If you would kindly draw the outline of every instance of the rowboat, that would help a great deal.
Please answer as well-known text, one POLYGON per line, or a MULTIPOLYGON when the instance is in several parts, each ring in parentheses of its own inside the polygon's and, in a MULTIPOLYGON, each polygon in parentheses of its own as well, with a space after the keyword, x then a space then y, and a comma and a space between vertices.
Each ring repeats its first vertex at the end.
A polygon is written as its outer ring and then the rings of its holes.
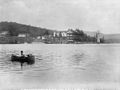
POLYGON ((11 61, 14 62, 20 62, 22 67, 23 63, 26 63, 30 65, 35 63, 35 57, 31 54, 25 55, 27 56, 24 55, 20 56, 12 54, 11 57, 11 61))

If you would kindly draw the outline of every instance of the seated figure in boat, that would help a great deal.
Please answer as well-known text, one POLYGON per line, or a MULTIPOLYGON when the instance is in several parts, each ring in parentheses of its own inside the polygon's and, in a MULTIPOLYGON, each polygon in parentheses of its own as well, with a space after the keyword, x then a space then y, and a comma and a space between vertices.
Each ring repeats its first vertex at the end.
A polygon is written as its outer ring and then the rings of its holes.
POLYGON ((19 56, 12 54, 11 59, 12 62, 17 61, 15 62, 20 62, 22 68, 24 62, 25 63, 26 63, 30 65, 35 63, 35 57, 31 54, 25 55, 24 56, 23 51, 21 51, 21 55, 19 56))
POLYGON ((23 51, 21 51, 21 57, 25 57, 25 54, 24 56, 23 51))

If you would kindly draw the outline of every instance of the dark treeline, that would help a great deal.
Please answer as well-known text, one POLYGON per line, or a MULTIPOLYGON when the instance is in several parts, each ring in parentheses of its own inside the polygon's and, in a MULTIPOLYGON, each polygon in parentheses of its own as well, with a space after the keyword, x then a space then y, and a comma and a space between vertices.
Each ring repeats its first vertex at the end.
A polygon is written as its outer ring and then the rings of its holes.
POLYGON ((89 36, 83 32, 84 31, 79 29, 73 30, 72 29, 70 30, 74 33, 72 33, 73 37, 73 40, 76 42, 96 42, 96 37, 93 37, 89 36))
POLYGON ((30 25, 19 24, 14 22, 1 22, 0 25, 0 32, 4 31, 8 31, 9 32, 9 36, 16 36, 21 33, 24 34, 28 34, 32 37, 42 36, 46 34, 52 34, 53 32, 51 30, 43 28, 30 26, 30 25))
POLYGON ((7 32, 7 35, 4 35, 4 37, 0 35, 0 44, 15 44, 27 42, 28 43, 32 43, 36 37, 41 36, 53 34, 53 31, 48 29, 38 27, 34 27, 30 25, 19 24, 15 22, 0 22, 0 33, 5 32, 3 31, 7 32), (18 38, 19 34, 24 34, 28 36, 25 38, 19 37, 18 38))

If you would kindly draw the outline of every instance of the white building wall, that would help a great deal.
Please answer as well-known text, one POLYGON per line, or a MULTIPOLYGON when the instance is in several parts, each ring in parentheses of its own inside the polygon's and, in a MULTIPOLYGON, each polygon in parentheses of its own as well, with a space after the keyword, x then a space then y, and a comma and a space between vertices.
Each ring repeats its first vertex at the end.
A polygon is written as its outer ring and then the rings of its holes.
POLYGON ((24 34, 19 34, 18 37, 26 37, 26 35, 24 34))

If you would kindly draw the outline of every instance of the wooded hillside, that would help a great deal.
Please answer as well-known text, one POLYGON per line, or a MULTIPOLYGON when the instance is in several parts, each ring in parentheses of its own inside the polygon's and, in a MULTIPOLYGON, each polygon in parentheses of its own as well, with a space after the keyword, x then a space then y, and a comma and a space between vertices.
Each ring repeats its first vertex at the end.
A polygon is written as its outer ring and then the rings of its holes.
POLYGON ((47 33, 50 34, 54 33, 53 32, 53 31, 48 29, 37 27, 32 27, 34 26, 20 24, 13 22, 1 22, 0 25, 0 32, 4 31, 8 31, 10 36, 16 36, 21 33, 25 33, 24 34, 26 33, 33 37, 40 36, 41 35, 42 36, 47 33))

